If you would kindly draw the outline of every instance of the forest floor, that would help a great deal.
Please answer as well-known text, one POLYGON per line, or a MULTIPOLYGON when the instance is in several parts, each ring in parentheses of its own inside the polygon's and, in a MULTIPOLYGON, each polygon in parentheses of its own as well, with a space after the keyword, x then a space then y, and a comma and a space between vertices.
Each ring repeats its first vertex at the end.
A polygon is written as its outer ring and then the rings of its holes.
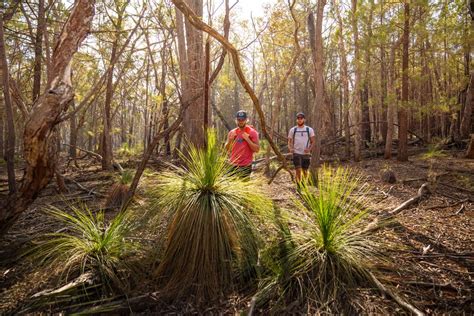
MULTIPOLYGON (((462 152, 448 151, 445 156, 427 160, 421 154, 410 157, 410 162, 403 163, 374 158, 357 163, 351 162, 341 164, 360 170, 371 187, 369 194, 371 208, 376 212, 392 210, 408 199, 414 196, 421 185, 431 179, 431 194, 416 205, 397 214, 394 223, 380 230, 376 235, 397 247, 387 249, 387 254, 395 268, 380 271, 381 281, 421 310, 428 314, 474 314, 474 303, 472 297, 474 270, 473 228, 474 220, 474 161, 460 158, 462 152), (388 167, 395 172, 397 182, 392 184, 383 182, 379 173, 388 167)), ((72 163, 64 174, 69 193, 59 194, 55 181, 42 191, 40 196, 0 242, 0 314, 13 314, 30 311, 32 295, 47 288, 54 288, 57 275, 46 267, 40 267, 28 260, 21 259, 19 255, 32 244, 32 240, 41 234, 57 231, 62 228, 46 216, 39 215, 40 211, 50 205, 61 207, 76 200, 96 206, 100 206, 108 189, 114 181, 114 176, 108 172, 101 171, 98 163, 91 160, 80 160, 78 169, 72 163)), ((359 299, 355 310, 363 314, 399 314, 404 312, 398 304, 375 289, 360 288, 357 295, 359 299)), ((278 205, 291 211, 295 190, 287 173, 281 171, 266 191, 278 205)), ((208 309, 209 313, 229 314, 246 313, 251 297, 235 297, 231 298, 214 309, 208 309)), ((148 208, 146 190, 152 185, 154 172, 162 166, 158 160, 153 163, 145 174, 140 188, 141 196, 138 200, 139 208, 148 208)), ((159 313, 193 313, 191 306, 165 306, 159 303, 152 311, 159 313)), ((6 174, 4 166, 0 166, 0 192, 4 192, 6 187, 6 174)), ((146 282, 137 288, 136 294, 140 295, 153 290, 152 285, 146 282)), ((143 239, 153 243, 156 232, 151 232, 143 239)), ((123 162, 124 167, 134 168, 134 161, 123 162)), ((107 216, 113 216, 114 212, 109 212, 107 216)), ((54 311, 46 308, 45 313, 54 311)))

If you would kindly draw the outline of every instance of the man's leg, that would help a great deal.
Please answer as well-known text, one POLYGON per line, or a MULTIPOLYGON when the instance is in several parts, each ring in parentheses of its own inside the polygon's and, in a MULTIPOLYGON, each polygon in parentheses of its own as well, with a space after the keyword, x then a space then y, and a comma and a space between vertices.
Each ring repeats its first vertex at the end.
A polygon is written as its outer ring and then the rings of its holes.
POLYGON ((301 155, 297 154, 293 154, 293 163, 295 167, 296 182, 299 183, 301 180, 301 175, 302 159, 301 155))
POLYGON ((309 156, 306 156, 302 157, 302 171, 303 175, 302 175, 304 180, 306 180, 308 176, 308 171, 310 164, 310 158, 309 156))

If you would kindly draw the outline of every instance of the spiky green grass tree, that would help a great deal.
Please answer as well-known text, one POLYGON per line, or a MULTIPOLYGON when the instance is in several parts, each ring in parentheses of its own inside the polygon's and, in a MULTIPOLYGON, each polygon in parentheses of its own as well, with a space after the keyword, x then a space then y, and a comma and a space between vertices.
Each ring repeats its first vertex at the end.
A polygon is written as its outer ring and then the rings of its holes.
POLYGON ((239 177, 228 164, 224 147, 217 144, 215 133, 210 131, 207 137, 207 145, 203 150, 190 145, 187 154, 181 155, 184 162, 182 167, 172 166, 161 174, 155 192, 159 207, 167 220, 167 239, 163 257, 156 273, 164 285, 163 293, 172 298, 193 294, 199 299, 215 299, 226 293, 232 286, 237 277, 247 274, 254 268, 257 258, 259 239, 253 216, 266 214, 271 208, 271 202, 263 193, 263 182, 257 179, 245 180, 239 177))
POLYGON ((372 279, 370 273, 375 263, 383 258, 381 251, 384 247, 371 230, 367 230, 368 221, 367 194, 368 186, 363 184, 359 175, 349 169, 324 166, 319 170, 317 188, 304 182, 300 189, 300 199, 295 202, 297 209, 287 214, 292 233, 286 233, 279 246, 284 248, 283 255, 272 247, 266 257, 266 264, 269 268, 270 272, 260 285, 260 298, 262 302, 268 302, 272 296, 280 303, 280 308, 289 302, 299 301, 300 304, 309 305, 321 311, 333 312, 341 312, 347 302, 347 293, 357 285, 369 285, 372 279))
POLYGON ((106 221, 103 210, 93 214, 87 205, 71 206, 69 212, 52 206, 46 211, 48 215, 63 225, 65 232, 50 233, 43 236, 39 239, 38 244, 28 254, 43 264, 48 264, 59 271, 65 281, 80 274, 90 271, 97 277, 105 290, 110 291, 125 292, 128 287, 128 275, 132 269, 129 263, 128 259, 139 250, 138 244, 131 242, 128 238, 134 228, 134 224, 124 212, 119 213, 110 221, 106 221))

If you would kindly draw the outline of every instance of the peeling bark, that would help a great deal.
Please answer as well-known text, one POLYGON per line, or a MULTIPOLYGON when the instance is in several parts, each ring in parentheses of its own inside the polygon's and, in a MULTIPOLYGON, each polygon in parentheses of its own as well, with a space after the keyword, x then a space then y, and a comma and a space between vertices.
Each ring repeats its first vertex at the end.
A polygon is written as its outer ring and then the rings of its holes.
POLYGON ((0 235, 4 234, 18 218, 23 211, 35 200, 39 193, 49 182, 54 174, 57 154, 56 141, 53 136, 55 127, 58 121, 60 114, 66 110, 74 95, 73 88, 71 84, 71 59, 89 32, 94 12, 95 0, 78 0, 75 5, 60 34, 53 51, 52 62, 52 80, 48 83, 46 92, 37 99, 32 112, 26 123, 23 139, 26 167, 19 193, 6 201, 6 206, 0 209, 0 235))

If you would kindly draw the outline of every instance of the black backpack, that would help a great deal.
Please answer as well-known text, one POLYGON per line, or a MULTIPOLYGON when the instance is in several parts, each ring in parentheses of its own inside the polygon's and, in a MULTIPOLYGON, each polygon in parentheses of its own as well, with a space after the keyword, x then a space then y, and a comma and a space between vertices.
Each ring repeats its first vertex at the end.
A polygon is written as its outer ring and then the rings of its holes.
POLYGON ((309 144, 310 138, 309 128, 310 127, 306 126, 306 130, 304 131, 297 131, 297 126, 294 126, 293 129, 294 129, 293 136, 293 142, 295 142, 295 137, 297 132, 303 133, 307 133, 308 138, 305 148, 307 148, 309 144))

